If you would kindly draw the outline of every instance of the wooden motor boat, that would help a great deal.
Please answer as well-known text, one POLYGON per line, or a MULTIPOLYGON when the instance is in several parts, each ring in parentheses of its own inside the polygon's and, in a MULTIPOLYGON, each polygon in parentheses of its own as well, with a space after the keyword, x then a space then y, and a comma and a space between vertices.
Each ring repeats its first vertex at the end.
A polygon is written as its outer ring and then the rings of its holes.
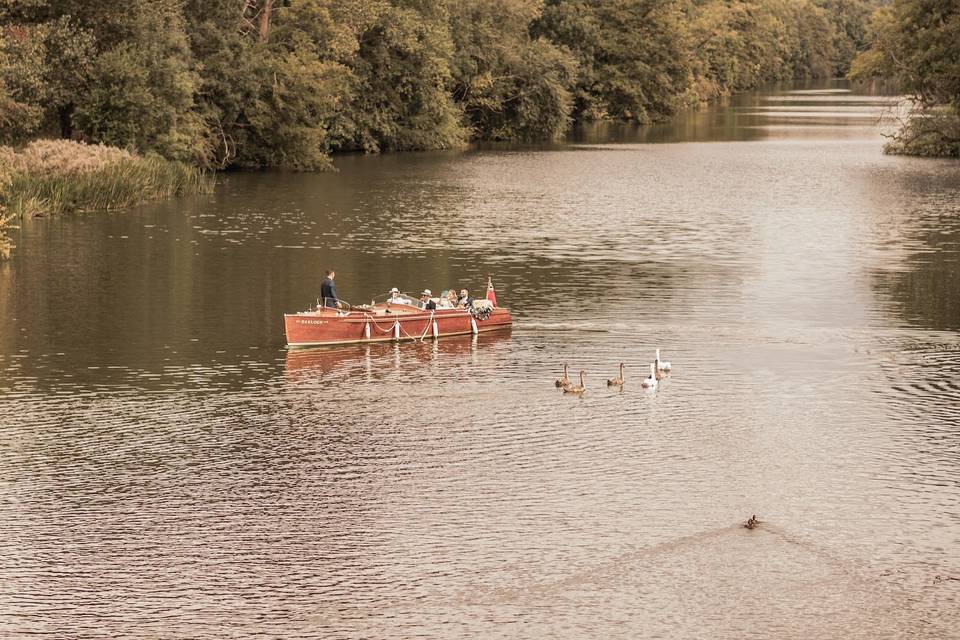
POLYGON ((413 340, 484 333, 510 328, 513 320, 508 309, 496 307, 494 302, 481 299, 475 301, 472 308, 454 307, 431 310, 424 309, 411 300, 408 304, 389 301, 355 307, 341 303, 340 308, 318 307, 308 311, 284 315, 287 344, 292 347, 413 340))

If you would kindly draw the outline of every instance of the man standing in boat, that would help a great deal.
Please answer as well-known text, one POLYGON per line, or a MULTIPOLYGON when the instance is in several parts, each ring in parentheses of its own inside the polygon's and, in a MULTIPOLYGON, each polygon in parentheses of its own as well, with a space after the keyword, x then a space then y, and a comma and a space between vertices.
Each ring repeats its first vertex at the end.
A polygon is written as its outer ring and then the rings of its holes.
POLYGON ((338 302, 334 280, 335 276, 335 270, 326 270, 326 276, 321 285, 321 298, 325 307, 337 308, 338 302))

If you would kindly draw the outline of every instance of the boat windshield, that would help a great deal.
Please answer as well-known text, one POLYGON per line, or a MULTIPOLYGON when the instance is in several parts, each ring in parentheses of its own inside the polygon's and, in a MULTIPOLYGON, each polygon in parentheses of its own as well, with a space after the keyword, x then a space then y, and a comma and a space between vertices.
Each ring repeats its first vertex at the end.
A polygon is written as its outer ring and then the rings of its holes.
POLYGON ((395 304, 412 306, 417 307, 419 303, 418 299, 401 293, 402 294, 396 294, 388 297, 386 301, 389 304, 393 305, 395 304))
MULTIPOLYGON (((422 309, 426 306, 418 297, 408 293, 397 293, 395 294, 389 294, 379 299, 374 299, 368 308, 377 307, 379 308, 395 306, 404 306, 411 307, 415 309, 422 309)), ((458 308, 453 304, 445 297, 441 295, 430 298, 436 305, 437 309, 445 309, 458 308)))

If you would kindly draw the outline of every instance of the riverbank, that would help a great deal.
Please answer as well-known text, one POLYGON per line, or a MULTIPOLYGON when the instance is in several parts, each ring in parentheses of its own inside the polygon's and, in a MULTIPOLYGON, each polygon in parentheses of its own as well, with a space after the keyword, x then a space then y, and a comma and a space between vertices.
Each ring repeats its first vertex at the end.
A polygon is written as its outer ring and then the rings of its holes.
POLYGON ((0 259, 8 257, 13 244, 7 233, 17 219, 92 211, 109 211, 125 209, 147 201, 174 196, 210 192, 215 182, 213 175, 181 162, 167 160, 155 155, 144 156, 114 147, 87 144, 66 140, 35 140, 19 150, 0 145, 0 259))
POLYGON ((911 115, 884 148, 886 154, 925 157, 945 157, 960 158, 960 116, 953 109, 921 110, 911 115))
POLYGON ((5 260, 9 258, 10 253, 14 247, 11 239, 6 235, 6 231, 9 227, 13 216, 4 212, 0 211, 0 260, 5 260))
POLYGON ((118 13, 105 7, 46 2, 17 8, 0 36, 0 95, 10 94, 6 112, 21 114, 5 128, 3 140, 21 142, 50 132, 159 154, 210 169, 275 167, 302 170, 329 168, 332 153, 452 149, 474 140, 524 143, 559 138, 571 123, 611 119, 643 124, 663 122, 691 104, 788 79, 845 76, 854 54, 864 48, 868 18, 881 0, 700 0, 692 2, 565 0, 502 3, 476 0, 461 3, 356 1, 352 3, 250 1, 206 12, 189 4, 143 3, 118 13))

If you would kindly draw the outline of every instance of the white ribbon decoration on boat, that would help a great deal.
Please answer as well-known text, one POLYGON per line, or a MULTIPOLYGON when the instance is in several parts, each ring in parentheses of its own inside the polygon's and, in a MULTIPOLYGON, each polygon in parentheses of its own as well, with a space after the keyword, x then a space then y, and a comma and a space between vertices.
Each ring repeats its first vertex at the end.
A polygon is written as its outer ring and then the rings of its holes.
MULTIPOLYGON (((414 340, 418 338, 407 333, 398 319, 389 327, 385 328, 380 325, 373 316, 365 313, 364 316, 367 321, 365 325, 364 334, 366 339, 370 339, 370 327, 371 323, 380 333, 393 333, 393 339, 399 340, 401 335, 414 340)), ((440 335, 438 324, 435 320, 435 310, 431 310, 431 314, 419 339, 422 342, 428 332, 432 329, 433 337, 438 339, 440 335)), ((479 331, 475 320, 471 315, 471 332, 476 335, 479 331)))
POLYGON ((367 319, 368 323, 372 323, 375 328, 379 331, 384 334, 389 333, 394 330, 394 326, 392 325, 385 328, 381 327, 376 321, 373 317, 368 314, 364 314, 364 317, 367 319))
POLYGON ((424 330, 419 339, 422 342, 427 334, 427 333, 430 328, 432 324, 434 328, 434 337, 436 337, 437 332, 436 327, 436 323, 434 320, 435 310, 431 310, 431 314, 425 327, 424 330))

